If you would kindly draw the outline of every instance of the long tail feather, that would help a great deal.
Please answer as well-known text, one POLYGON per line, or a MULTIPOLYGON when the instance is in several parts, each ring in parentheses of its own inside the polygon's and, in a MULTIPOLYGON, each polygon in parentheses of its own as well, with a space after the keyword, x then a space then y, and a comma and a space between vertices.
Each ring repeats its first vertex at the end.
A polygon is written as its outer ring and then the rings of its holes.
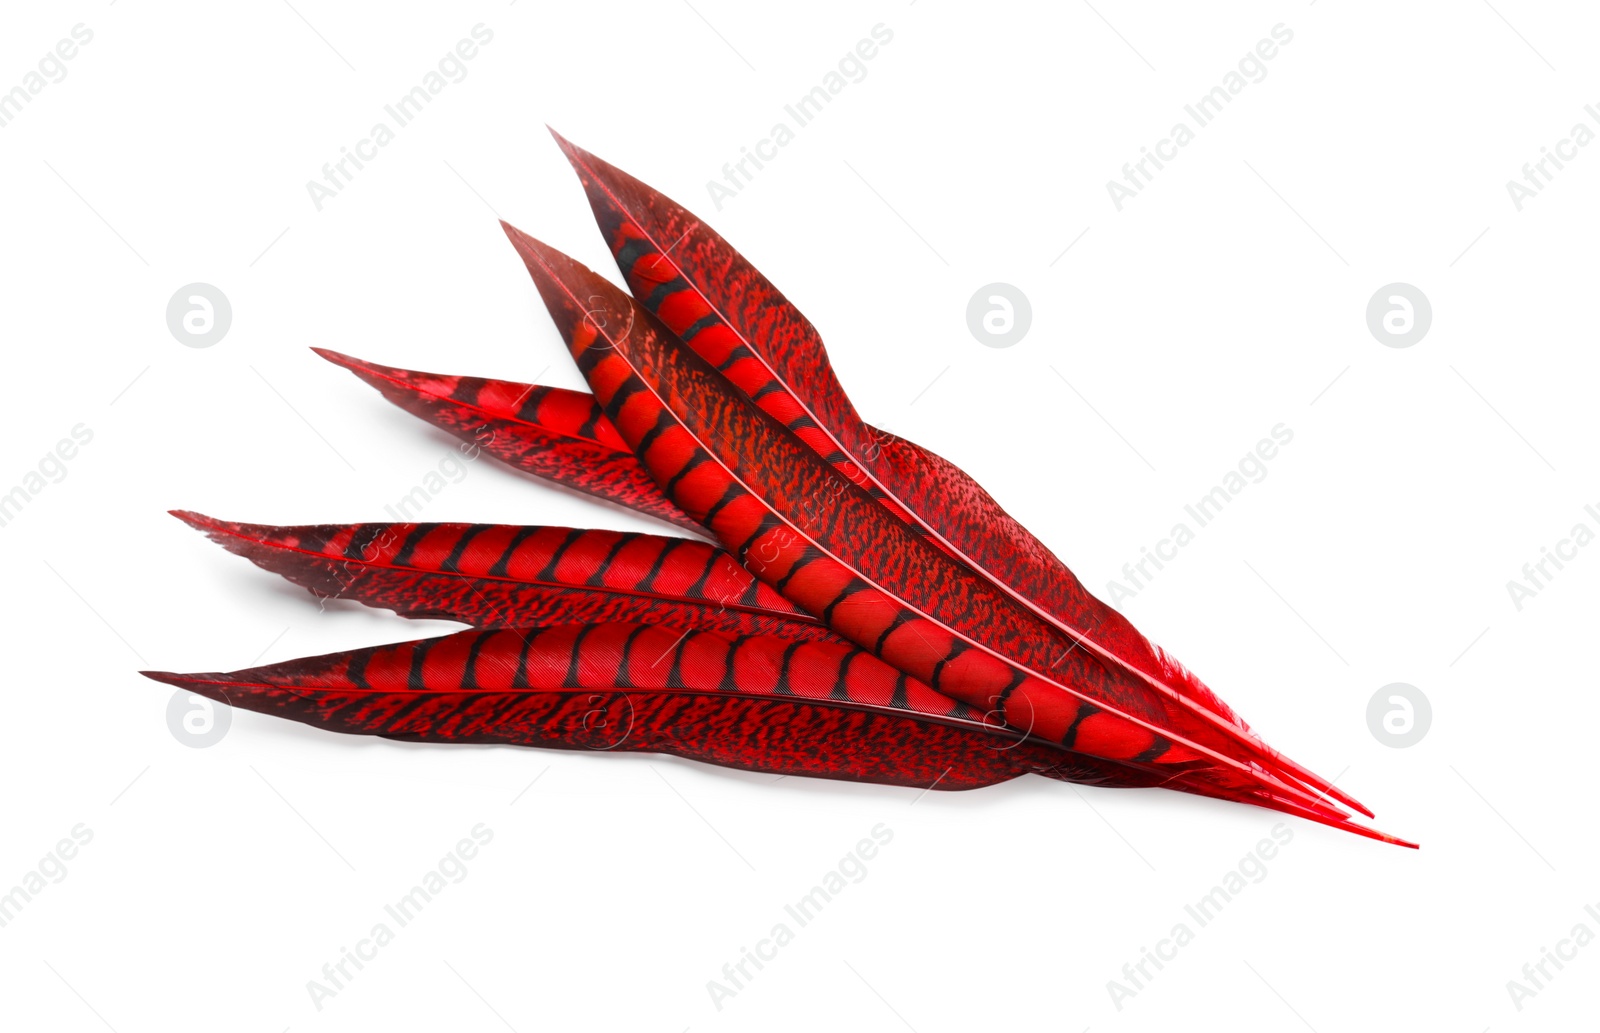
MULTIPOLYGON (((1184 704, 1203 721, 1249 729, 1206 685, 1144 637, 1116 611, 1090 594, 1063 563, 953 463, 864 424, 840 386, 815 328, 759 271, 693 214, 641 182, 552 133, 580 176, 600 226, 631 289, 642 304, 756 403, 885 506, 1087 649, 1184 704)), ((1252 752, 1270 758, 1288 774, 1370 815, 1366 808, 1322 778, 1279 755, 1253 736, 1252 752)))
POLYGON ((319 595, 351 599, 409 617, 457 620, 482 628, 521 627, 555 623, 646 622, 684 631, 705 630, 735 635, 764 634, 797 641, 843 641, 814 619, 737 565, 725 552, 702 542, 651 535, 557 527, 438 523, 383 523, 276 526, 223 521, 192 512, 174 511, 174 515, 229 550, 319 595))
POLYGON ((744 566, 841 633, 910 674, 976 706, 992 707, 1012 725, 1108 760, 1162 763, 1184 770, 1208 759, 1246 785, 1343 816, 1251 759, 1242 760, 1170 730, 1160 701, 1143 697, 1143 686, 1125 684, 1069 643, 1048 659, 1024 616, 922 540, 743 398, 727 391, 717 375, 626 296, 589 270, 508 226, 506 230, 522 255, 583 372, 612 421, 672 500, 714 532, 744 566), (913 583, 939 589, 913 591, 913 583))
POLYGON ((906 677, 860 649, 826 642, 799 643, 763 636, 735 637, 623 623, 467 631, 439 638, 349 651, 228 673, 144 672, 147 676, 244 709, 271 714, 333 731, 423 742, 496 743, 564 749, 639 751, 673 754, 746 770, 946 789, 974 789, 1033 772, 1074 781, 1122 785, 1155 785, 1159 776, 1109 766, 985 721, 979 713, 906 677))
POLYGON ((327 349, 313 348, 318 355, 353 372, 392 402, 521 471, 698 532, 701 528, 664 497, 634 459, 613 428, 590 426, 584 418, 593 407, 590 397, 578 392, 475 377, 448 376, 401 369, 368 362, 327 349))

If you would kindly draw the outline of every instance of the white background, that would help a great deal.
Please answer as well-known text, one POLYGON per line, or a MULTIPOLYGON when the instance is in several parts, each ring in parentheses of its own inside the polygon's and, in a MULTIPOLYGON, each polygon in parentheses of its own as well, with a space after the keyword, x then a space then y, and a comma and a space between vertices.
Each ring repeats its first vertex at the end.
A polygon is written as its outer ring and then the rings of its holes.
MULTIPOLYGON (((0 534, 8 585, 0 888, 21 879, 79 822, 94 838, 0 934, 0 1015, 15 1029, 870 1029, 1570 1030, 1594 1022, 1600 946, 1590 945, 1517 1011, 1505 985, 1600 903, 1592 796, 1597 548, 1591 546, 1518 611, 1505 585, 1598 505, 1593 302, 1598 147, 1588 147, 1518 212, 1504 187, 1599 102, 1593 13, 1574 3, 1237 3, 1222 15, 1185 5, 1085 4, 544 4, 124 3, 9 6, 0 35, 0 89, 13 87, 78 22, 95 38, 0 134, 7 383, 0 491, 16 486, 77 423, 94 439, 0 534), (164 510, 282 523, 378 519, 455 445, 306 350, 316 344, 411 368, 582 386, 494 215, 614 274, 575 177, 543 129, 544 122, 701 212, 816 322, 861 411, 964 465, 1099 592, 1280 422, 1294 440, 1124 611, 1210 683, 1272 743, 1374 806, 1380 827, 1423 843, 1414 853, 1292 820, 1293 842, 1120 1011, 1106 988, 1268 833, 1275 814, 1175 794, 1083 789, 1035 778, 962 795, 746 775, 664 758, 417 746, 336 736, 242 712, 217 746, 192 750, 167 730, 168 691, 136 669, 223 670, 447 630, 312 598, 210 545, 164 510), (479 821, 495 836, 455 884, 318 1011, 306 987, 479 821), (895 836, 854 883, 719 1012, 706 987, 879 822, 895 836), (1104 187, 1281 22, 1294 41, 1120 213, 1104 187), (320 212, 305 189, 480 22, 495 34, 467 70, 320 212), (881 21, 894 40, 720 212, 705 189, 881 21), (995 280, 1027 292, 1035 320, 1017 347, 980 347, 964 323, 968 298, 995 280), (231 298, 234 325, 214 348, 183 347, 165 326, 168 297, 200 280, 231 298), (1414 348, 1383 347, 1365 326, 1367 299, 1395 280, 1426 292, 1434 325, 1414 348), (1420 745, 1393 750, 1367 730, 1367 700, 1397 680, 1431 699, 1434 724, 1420 745)), ((645 523, 482 462, 430 504, 424 518, 647 528, 645 523)))

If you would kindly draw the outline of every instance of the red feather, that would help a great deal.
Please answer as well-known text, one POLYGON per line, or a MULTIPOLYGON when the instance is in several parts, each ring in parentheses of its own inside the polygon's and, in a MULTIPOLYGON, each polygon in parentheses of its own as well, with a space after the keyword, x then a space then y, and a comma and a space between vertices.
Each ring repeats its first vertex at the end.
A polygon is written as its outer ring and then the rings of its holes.
POLYGON ((495 743, 554 748, 668 753, 751 771, 868 781, 922 788, 965 789, 1002 782, 1030 772, 1077 782, 1154 786, 1161 776, 1112 767, 997 726, 963 704, 917 683, 862 651, 834 643, 800 643, 762 636, 733 638, 624 623, 490 631, 474 630, 434 639, 361 649, 228 673, 178 674, 146 671, 147 676, 231 705, 336 731, 420 742, 495 743))
POLYGON ((409 617, 457 620, 482 628, 525 627, 541 624, 631 621, 735 635, 764 634, 798 641, 842 641, 765 584, 758 582, 721 550, 702 542, 642 534, 550 527, 447 523, 382 523, 275 526, 222 521, 194 513, 174 511, 175 515, 223 547, 319 595, 351 599, 409 617))

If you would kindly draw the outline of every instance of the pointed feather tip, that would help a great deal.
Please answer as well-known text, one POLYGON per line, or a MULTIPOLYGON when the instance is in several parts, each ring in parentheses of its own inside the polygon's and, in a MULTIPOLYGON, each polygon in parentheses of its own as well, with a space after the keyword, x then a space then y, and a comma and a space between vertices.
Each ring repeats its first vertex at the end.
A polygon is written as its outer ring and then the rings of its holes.
POLYGON ((1383 832, 1352 820, 1348 815, 1336 817, 1324 812, 1324 808, 1307 809, 1303 805, 1279 798, 1254 801, 1271 808, 1290 813, 1323 825, 1380 842, 1410 849, 1421 849, 1419 844, 1383 832))
POLYGON ((546 128, 568 160, 575 163, 579 160, 579 156, 592 157, 586 150, 574 144, 547 123, 546 128))
POLYGON ((1323 779, 1296 765, 1291 764, 1287 773, 1297 781, 1308 786, 1317 792, 1318 797, 1328 797, 1341 803, 1369 819, 1377 817, 1373 811, 1349 794, 1323 779))
POLYGON ((1286 801, 1263 802, 1269 808, 1289 813, 1320 824, 1379 842, 1414 850, 1421 849, 1419 844, 1358 823, 1347 818, 1333 819, 1326 815, 1307 811, 1299 806, 1291 804, 1285 806, 1286 801))
POLYGON ((312 346, 312 351, 329 361, 335 366, 341 366, 380 390, 399 374, 410 373, 410 369, 401 369, 396 366, 387 366, 330 349, 320 349, 312 346))
POLYGON ((1413 850, 1420 850, 1420 843, 1405 840, 1401 838, 1379 833, 1382 841, 1394 845, 1413 850))
POLYGON ((1325 796, 1337 801, 1368 818, 1375 818, 1374 812, 1329 780, 1317 775, 1306 767, 1290 759, 1268 746, 1257 736, 1252 733, 1250 737, 1276 766, 1279 777, 1286 777, 1297 783, 1307 786, 1320 798, 1325 796))
POLYGON ((1267 747, 1266 752, 1270 762, 1264 766, 1278 780, 1296 789, 1304 788, 1320 803, 1329 800, 1336 801, 1370 819, 1376 817, 1372 811, 1349 794, 1338 788, 1332 782, 1316 774, 1267 747))
POLYGON ((520 251, 525 246, 547 247, 535 238, 503 219, 499 219, 500 225, 510 242, 520 251))
POLYGON ((274 525, 258 524, 223 520, 193 511, 169 510, 169 514, 180 520, 229 552, 257 561, 253 552, 263 546, 274 545, 268 539, 286 529, 274 525))
POLYGON ((546 281, 549 277, 548 246, 501 218, 500 224, 504 233, 540 289, 541 296, 544 295, 546 281))
POLYGON ((500 220, 502 229, 537 282, 543 282, 543 278, 548 277, 559 282, 558 270, 585 276, 599 278, 597 274, 570 256, 510 224, 504 220, 500 220))
POLYGON ((363 361, 349 355, 330 349, 313 346, 309 349, 322 358, 332 363, 354 370, 361 368, 366 365, 363 361))
POLYGON ((547 125, 546 127, 571 165, 578 174, 586 192, 590 195, 591 203, 595 201, 595 189, 609 196, 618 185, 646 186, 627 173, 582 147, 575 144, 547 125))
POLYGON ((637 189, 653 193, 648 187, 627 173, 589 151, 571 142, 547 126, 562 152, 577 175, 597 218, 601 216, 602 211, 620 204, 616 195, 619 190, 637 189))
POLYGON ((168 510, 168 513, 194 529, 206 535, 212 540, 231 548, 227 543, 247 536, 277 530, 274 526, 224 520, 194 511, 178 510, 168 510))
POLYGON ((220 673, 183 673, 149 670, 142 670, 137 673, 153 681, 174 686, 231 707, 242 704, 246 706, 251 698, 250 687, 227 683, 228 676, 220 673), (234 690, 234 696, 229 695, 230 690, 234 690))
MULTIPOLYGON (((629 212, 622 196, 638 193, 648 197, 657 196, 657 192, 628 173, 593 153, 569 141, 551 128, 552 135, 578 177, 597 219, 601 219, 604 211, 620 212, 628 219, 637 221, 636 213, 629 212)), ((699 223, 699 217, 683 208, 681 214, 699 223)), ((670 207, 679 208, 670 199, 659 198, 670 207)))
POLYGON ((1372 810, 1349 794, 1339 789, 1330 782, 1325 786, 1320 788, 1321 791, 1367 818, 1372 819, 1377 817, 1372 810))
POLYGON ((212 675, 194 674, 149 670, 141 670, 136 673, 157 682, 166 684, 204 696, 213 700, 231 705, 231 701, 226 698, 226 689, 209 680, 220 676, 212 675))
POLYGON ((225 522, 198 512, 178 509, 174 509, 166 511, 172 516, 198 531, 209 534, 220 531, 226 531, 229 525, 225 522))
POLYGON ((1379 842, 1414 850, 1420 850, 1420 843, 1409 841, 1351 821, 1331 822, 1316 818, 1309 820, 1318 821, 1331 827, 1356 834, 1379 842))
POLYGON ((1289 814, 1336 829, 1380 842, 1412 849, 1420 849, 1419 844, 1380 831, 1352 820, 1349 816, 1317 800, 1310 807, 1304 802, 1266 788, 1252 792, 1222 793, 1211 791, 1203 786, 1173 782, 1170 787, 1185 791, 1243 803, 1248 803, 1289 814))
POLYGON ((572 257, 502 219, 500 224, 508 239, 527 261, 527 252, 531 252, 538 257, 542 265, 580 270, 595 276, 592 271, 572 257))
POLYGON ((418 393, 416 386, 406 382, 407 377, 419 375, 414 371, 364 360, 329 349, 312 347, 312 351, 322 358, 351 372, 364 382, 377 390, 396 405, 407 408, 406 399, 418 393))

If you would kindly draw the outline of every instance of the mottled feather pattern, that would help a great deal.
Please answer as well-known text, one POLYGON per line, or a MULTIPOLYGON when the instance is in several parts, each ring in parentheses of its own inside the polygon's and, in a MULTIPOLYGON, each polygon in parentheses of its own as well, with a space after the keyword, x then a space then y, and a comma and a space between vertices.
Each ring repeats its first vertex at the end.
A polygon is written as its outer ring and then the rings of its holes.
POLYGON ((843 641, 739 566, 727 554, 704 542, 654 535, 559 527, 444 523, 381 523, 282 527, 232 522, 180 511, 173 514, 233 552, 320 595, 351 599, 409 617, 457 620, 479 627, 523 627, 567 622, 642 621, 685 630, 711 630, 734 634, 765 634, 806 641, 843 641))
POLYGON ((215 700, 335 731, 422 742, 517 745, 598 751, 664 752, 748 770, 871 781, 925 788, 943 776, 953 790, 993 784, 1030 772, 1082 781, 1153 785, 1157 776, 1131 774, 1023 737, 850 647, 831 643, 796 643, 769 637, 673 633, 663 628, 617 622, 520 630, 474 631, 414 642, 354 650, 229 673, 173 674, 153 671, 152 676, 215 700))

